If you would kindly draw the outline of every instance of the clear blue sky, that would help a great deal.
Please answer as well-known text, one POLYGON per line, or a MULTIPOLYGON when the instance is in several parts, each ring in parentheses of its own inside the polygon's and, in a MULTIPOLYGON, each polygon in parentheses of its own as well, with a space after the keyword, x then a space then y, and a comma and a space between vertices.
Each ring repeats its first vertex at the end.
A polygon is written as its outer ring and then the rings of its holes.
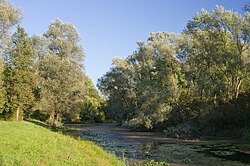
POLYGON ((250 1, 248 0, 10 0, 11 3, 21 8, 23 13, 24 18, 22 22, 22 25, 30 35, 37 34, 42 35, 47 29, 52 20, 59 18, 63 21, 73 23, 77 28, 80 33, 86 56, 84 64, 86 69, 87 74, 93 81, 95 85, 98 77, 99 78, 108 71, 111 66, 112 57, 125 57, 129 55, 137 49, 136 40, 145 41, 151 32, 164 31, 180 33, 184 28, 188 20, 190 19, 203 8, 210 10, 217 4, 223 6, 228 9, 241 12, 244 5, 250 1))

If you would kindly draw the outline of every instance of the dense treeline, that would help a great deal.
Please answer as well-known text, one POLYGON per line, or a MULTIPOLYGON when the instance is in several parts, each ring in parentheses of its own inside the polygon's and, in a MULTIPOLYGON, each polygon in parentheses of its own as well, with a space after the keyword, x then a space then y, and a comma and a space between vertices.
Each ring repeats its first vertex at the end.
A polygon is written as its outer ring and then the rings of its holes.
POLYGON ((224 130, 234 134, 244 135, 250 138, 250 21, 249 5, 245 5, 245 11, 241 14, 217 6, 210 12, 203 10, 195 15, 193 19, 188 22, 186 27, 181 34, 177 34, 165 32, 152 32, 146 42, 138 42, 138 49, 131 55, 126 58, 113 58, 113 66, 103 77, 98 80, 98 87, 107 101, 100 97, 91 80, 86 76, 84 66, 84 52, 80 40, 80 36, 73 24, 65 23, 58 19, 54 20, 42 36, 34 35, 30 37, 20 25, 22 19, 21 10, 11 4, 6 0, 0 0, 0 119, 7 120, 20 120, 24 118, 35 118, 51 123, 55 127, 61 122, 102 122, 106 120, 114 120, 134 129, 163 130, 167 133, 180 135, 184 132, 189 135, 212 135, 220 133, 224 130))
POLYGON ((105 107, 105 101, 100 97, 91 80, 86 76, 83 64, 84 56, 83 48, 80 44, 80 36, 76 28, 71 24, 62 22, 61 20, 57 19, 52 22, 45 33, 41 36, 36 35, 29 37, 25 31, 19 24, 22 18, 20 9, 12 5, 6 0, 0 0, 0 48, 1 52, 0 61, 0 119, 9 120, 13 119, 20 120, 24 118, 35 118, 50 122, 55 127, 62 121, 102 122, 104 119, 104 112, 99 110, 105 107), (11 30, 18 25, 16 31, 11 35, 11 30))
POLYGON ((126 58, 117 58, 113 60, 113 66, 98 82, 98 86, 100 90, 106 98, 109 111, 107 116, 116 120, 127 126, 134 128, 155 129, 166 128, 172 126, 183 126, 191 132, 195 128, 194 133, 213 134, 222 130, 231 129, 245 129, 249 127, 250 119, 250 13, 246 11, 243 15, 217 6, 210 12, 203 10, 194 16, 192 20, 188 21, 186 28, 181 34, 162 32, 151 33, 146 42, 138 42, 138 50, 126 58))

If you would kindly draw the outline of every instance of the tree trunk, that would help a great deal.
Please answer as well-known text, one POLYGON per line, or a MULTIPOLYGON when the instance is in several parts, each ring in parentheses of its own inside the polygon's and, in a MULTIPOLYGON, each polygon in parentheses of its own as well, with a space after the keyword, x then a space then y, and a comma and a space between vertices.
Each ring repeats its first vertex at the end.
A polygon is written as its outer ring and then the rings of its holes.
POLYGON ((19 119, 19 107, 17 107, 16 114, 16 121, 20 120, 19 119))
POLYGON ((235 86, 234 97, 237 101, 237 99, 239 94, 240 87, 242 82, 242 80, 237 79, 237 82, 235 86))
POLYGON ((57 115, 57 111, 54 111, 53 119, 52 126, 53 129, 56 129, 57 125, 56 127, 57 115))
POLYGON ((203 87, 200 91, 200 100, 204 99, 203 98, 203 87))
POLYGON ((213 100, 214 107, 214 110, 216 110, 217 102, 217 94, 215 92, 213 100))
POLYGON ((224 101, 228 102, 230 97, 230 85, 229 81, 228 81, 226 89, 226 100, 224 101))
POLYGON ((238 101, 237 101, 240 89, 240 88, 242 81, 242 80, 237 79, 237 83, 236 83, 234 92, 235 104, 235 109, 238 110, 238 101))
POLYGON ((182 115, 182 108, 181 107, 177 102, 176 106, 177 104, 177 110, 179 121, 179 123, 183 123, 184 121, 184 119, 182 115))

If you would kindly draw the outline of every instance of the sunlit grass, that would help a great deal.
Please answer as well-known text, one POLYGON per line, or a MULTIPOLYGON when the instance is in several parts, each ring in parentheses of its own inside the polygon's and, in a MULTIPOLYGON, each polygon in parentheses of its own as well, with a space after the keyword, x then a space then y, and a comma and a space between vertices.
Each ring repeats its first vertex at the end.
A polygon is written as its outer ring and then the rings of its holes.
POLYGON ((119 166, 124 164, 113 155, 109 155, 101 148, 96 145, 92 142, 73 138, 73 137, 63 135, 59 133, 50 131, 50 130, 37 125, 33 124, 29 122, 0 122, 0 166, 15 165, 26 165, 24 166, 33 165, 61 165, 72 165, 95 166, 119 166))

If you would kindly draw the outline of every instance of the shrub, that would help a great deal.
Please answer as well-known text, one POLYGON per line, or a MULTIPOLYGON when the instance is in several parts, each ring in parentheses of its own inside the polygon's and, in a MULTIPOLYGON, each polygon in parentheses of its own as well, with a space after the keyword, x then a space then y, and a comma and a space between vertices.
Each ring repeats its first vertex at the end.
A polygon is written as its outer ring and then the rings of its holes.
POLYGON ((176 126, 170 127, 169 127, 165 130, 163 131, 165 135, 166 134, 168 137, 181 138, 188 138, 188 139, 196 137, 200 134, 199 129, 194 125, 190 123, 182 123, 184 124, 180 124, 176 126))

